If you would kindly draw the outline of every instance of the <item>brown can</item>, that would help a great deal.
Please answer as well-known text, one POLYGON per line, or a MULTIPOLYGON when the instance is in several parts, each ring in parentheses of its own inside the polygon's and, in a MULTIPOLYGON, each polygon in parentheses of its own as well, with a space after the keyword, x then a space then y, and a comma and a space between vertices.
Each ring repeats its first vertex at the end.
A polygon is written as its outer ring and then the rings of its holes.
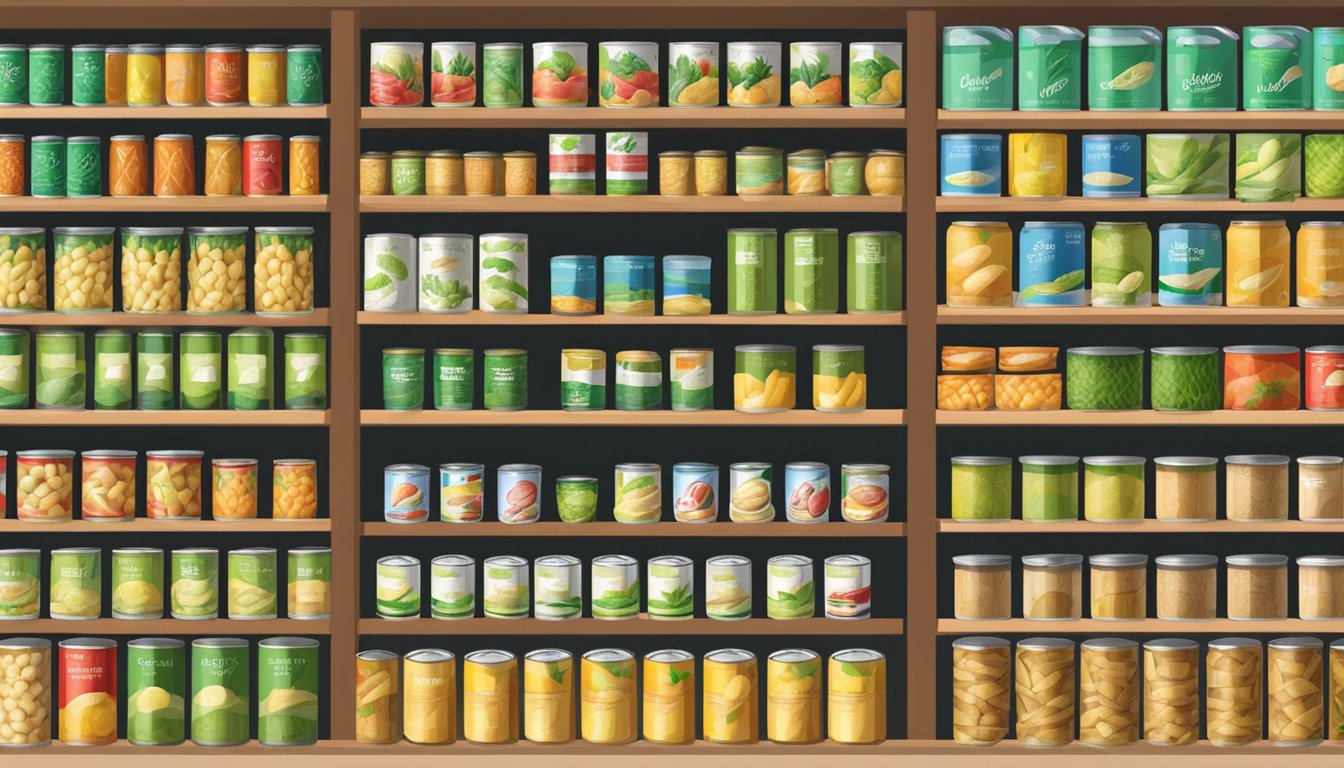
POLYGON ((111 137, 109 144, 109 187, 110 195, 116 197, 144 196, 148 194, 148 180, 147 143, 144 135, 119 135, 111 137))
POLYGON ((161 197, 178 197, 195 195, 195 170, 193 138, 185 134, 161 134, 155 137, 154 148, 154 195, 161 197))
POLYGON ((440 196, 459 196, 465 194, 464 179, 464 161, 462 153, 454 150, 436 150, 430 152, 426 158, 425 180, 426 194, 440 196))
POLYGON ((242 194, 241 169, 241 138, 235 134, 218 134, 205 137, 205 176, 203 184, 203 191, 206 196, 237 196, 242 194))
POLYGON ((504 191, 504 161, 502 155, 497 152, 478 151, 465 153, 465 192, 467 196, 487 196, 502 195, 504 191))
POLYGON ((694 156, 695 174, 695 193, 699 196, 718 196, 727 194, 728 174, 727 152, 718 150, 704 150, 695 152, 694 156))
POLYGON ((390 176, 389 172, 390 158, 388 152, 364 152, 360 157, 359 190, 361 195, 390 195, 390 176))
POLYGON ((316 195, 320 193, 320 137, 312 135, 291 136, 289 143, 290 160, 289 165, 289 195, 316 195))
POLYGON ((356 661, 356 683, 355 704, 356 740, 362 743, 379 744, 390 744, 399 742, 402 736, 400 681, 398 666, 399 658, 395 653, 382 650, 370 650, 357 653, 356 661))
POLYGON ((504 154, 504 195, 509 196, 526 196, 536 194, 536 154, 528 151, 512 151, 504 154))
POLYGON ((688 151, 667 151, 658 154, 659 172, 659 191, 662 196, 689 196, 694 194, 695 179, 693 153, 688 151))
POLYGON ((403 694, 404 736, 409 742, 421 744, 453 744, 456 739, 456 660, 452 653, 439 649, 419 649, 406 654, 403 663, 403 694))

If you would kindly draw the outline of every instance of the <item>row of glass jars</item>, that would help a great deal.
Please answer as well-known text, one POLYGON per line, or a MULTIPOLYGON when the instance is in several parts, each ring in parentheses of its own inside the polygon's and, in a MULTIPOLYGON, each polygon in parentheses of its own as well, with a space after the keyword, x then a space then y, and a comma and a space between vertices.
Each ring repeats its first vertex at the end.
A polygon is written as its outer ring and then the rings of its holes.
MULTIPOLYGON (((1068 639, 1039 637, 1018 641, 1014 654, 1009 640, 992 637, 965 637, 953 642, 953 735, 958 744, 993 745, 1007 736, 1011 702, 1016 700, 1016 737, 1023 746, 1058 747, 1075 741, 1098 747, 1124 746, 1142 741, 1161 746, 1193 745, 1199 740, 1201 725, 1200 680, 1204 677, 1204 723, 1209 741, 1216 746, 1242 746, 1265 739, 1278 746, 1309 746, 1322 742, 1325 730, 1325 666, 1323 641, 1313 637, 1287 637, 1269 641, 1267 652, 1258 639, 1231 637, 1210 641, 1203 665, 1200 644, 1188 639, 1155 639, 1140 645, 1118 637, 1084 640, 1079 651, 1068 639), (1016 680, 1010 680, 1010 666, 1016 666, 1016 680)), ((1340 734, 1344 719, 1344 640, 1330 644, 1329 733, 1340 734)))
MULTIPOLYGON (((1288 520, 1291 458, 1283 455, 1257 454, 1224 457, 1227 520, 1288 520)), ((1098 522, 1136 522, 1145 519, 1145 458, 1137 456, 1084 456, 1082 519, 1098 522)), ((1155 517, 1159 520, 1187 522, 1215 520, 1218 512, 1218 458, 1197 456, 1166 456, 1155 458, 1155 517)), ((998 456, 961 456, 952 458, 951 519, 981 522, 1009 520, 1012 516, 1012 458, 998 456)), ((1018 457, 1021 468, 1021 503, 1023 520, 1043 522, 1079 520, 1079 456, 1039 455, 1018 457)), ((1304 456, 1297 458, 1297 516, 1299 520, 1344 521, 1344 456, 1304 456)))
MULTIPOLYGON (((1237 620, 1282 620, 1288 617, 1288 556, 1276 554, 1242 554, 1225 557, 1227 618, 1237 620)), ((1156 557, 1156 618, 1181 622, 1216 619, 1218 557, 1211 555, 1185 554, 1156 557)), ((1022 617, 1029 620, 1064 621, 1081 619, 1083 598, 1082 582, 1083 556, 1076 554, 1045 554, 1023 556, 1022 617)), ((1148 617, 1147 554, 1101 554, 1087 557, 1090 577, 1090 618, 1107 620, 1141 620, 1148 617)), ((1011 557, 1007 555, 975 554, 954 556, 954 610, 957 620, 1005 620, 1011 618, 1011 557)), ((1344 619, 1344 556, 1314 555, 1298 557, 1298 616, 1303 619, 1344 619)))

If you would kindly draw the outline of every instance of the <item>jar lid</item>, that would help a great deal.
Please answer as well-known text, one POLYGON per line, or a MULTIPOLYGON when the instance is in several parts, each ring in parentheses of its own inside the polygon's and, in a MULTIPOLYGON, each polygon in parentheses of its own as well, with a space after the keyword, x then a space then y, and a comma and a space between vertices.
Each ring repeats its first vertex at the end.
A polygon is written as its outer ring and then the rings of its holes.
POLYGON ((1024 465, 1051 466, 1057 466, 1076 465, 1079 460, 1078 456, 1054 455, 1030 455, 1019 457, 1018 461, 1024 465))
POLYGON ((1339 567, 1344 566, 1344 556, 1324 555, 1310 555, 1298 557, 1295 561, 1299 567, 1339 567))
POLYGON ((1208 646, 1210 650, 1235 650, 1240 649, 1255 648, 1259 649, 1261 645, 1260 641, 1251 638, 1239 637, 1226 637, 1213 640, 1209 642, 1208 646))
POLYGON ((1010 643, 1007 639, 995 637, 981 636, 972 636, 970 637, 965 637, 954 640, 953 647, 965 650, 974 650, 978 651, 1005 648, 1009 647, 1010 643))
POLYGON ((1135 641, 1122 638, 1110 637, 1105 638, 1094 638, 1086 640, 1080 645, 1083 650, 1095 650, 1100 651, 1137 649, 1138 645, 1135 641))
POLYGON ((1294 346, 1280 345, 1238 345, 1232 346, 1224 347, 1223 352, 1229 354, 1268 355, 1275 354, 1298 354, 1299 348, 1294 346))
POLYGON ((1215 467, 1218 463, 1218 459, 1214 457, 1192 456, 1164 456, 1154 458, 1155 465, 1173 467, 1215 467))
POLYGON ((1321 649, 1323 646, 1323 641, 1316 637, 1304 636, 1280 638, 1272 640, 1267 644, 1269 648, 1275 650, 1310 650, 1321 649))
POLYGON ((1130 554, 1106 554, 1092 555, 1087 559, 1090 566, 1117 568, 1121 567, 1128 568, 1146 566, 1148 559, 1147 554, 1128 553, 1130 554))
POLYGON ((1209 346, 1166 346, 1164 347, 1154 347, 1150 351, 1155 354, 1159 354, 1171 356, 1198 356, 1209 355, 1218 353, 1218 348, 1209 346))
POLYGON ((1304 456, 1297 459, 1298 465, 1336 465, 1344 463, 1344 457, 1318 455, 1320 456, 1304 456))
POLYGON ((1037 555, 1022 556, 1022 564, 1027 567, 1065 567, 1080 566, 1083 561, 1083 556, 1076 554, 1041 554, 1037 555))
POLYGON ((1290 457, 1283 455, 1261 454, 1256 454, 1252 455, 1240 455, 1226 456, 1224 459, 1225 463, 1231 465, 1274 466, 1286 465, 1290 463, 1290 457))
POLYGON ((1084 457, 1083 461, 1086 465, 1095 466, 1143 466, 1146 462, 1146 458, 1137 456, 1109 455, 1103 456, 1092 456, 1084 457))
POLYGON ((1198 650, 1199 644, 1195 641, 1183 638, 1161 638, 1148 641, 1144 643, 1144 649, 1154 651, 1179 651, 1198 650))
POLYGON ((970 567, 990 567, 1011 566, 1012 557, 1008 555, 990 554, 969 554, 956 556, 952 558, 954 565, 970 567))
POLYGON ((1218 561, 1217 556, 1200 554, 1176 554, 1159 556, 1155 559, 1156 567, 1174 569, 1201 569, 1216 566, 1218 561))
POLYGON ((1273 554, 1242 554, 1225 557, 1227 565, 1233 567, 1281 567, 1286 566, 1288 559, 1287 555, 1273 554))
POLYGON ((1073 649, 1076 644, 1072 641, 1064 638, 1054 637, 1033 637, 1019 641, 1017 644, 1018 649, 1035 650, 1050 650, 1073 649))
POLYGON ((1344 353, 1344 345, 1314 345, 1305 349, 1306 354, 1335 354, 1344 353))
POLYGON ((1068 355, 1104 356, 1124 356, 1143 355, 1143 350, 1137 347, 1115 346, 1089 346, 1085 347, 1071 347, 1066 350, 1068 355))
POLYGON ((952 465, 971 466, 992 466, 1007 465, 1012 463, 1011 457, 985 456, 958 456, 951 459, 952 465))

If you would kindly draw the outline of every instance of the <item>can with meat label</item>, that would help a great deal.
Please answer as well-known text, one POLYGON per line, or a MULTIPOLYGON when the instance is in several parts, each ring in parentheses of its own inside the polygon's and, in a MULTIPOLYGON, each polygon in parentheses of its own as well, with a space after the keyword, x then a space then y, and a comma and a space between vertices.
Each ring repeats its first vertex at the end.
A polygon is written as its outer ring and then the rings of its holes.
POLYGON ((419 276, 419 290, 418 309, 422 312, 447 313, 462 313, 470 311, 474 305, 472 291, 473 239, 470 234, 443 233, 421 235, 418 240, 419 256, 418 266, 419 276))
POLYGON ((786 515, 789 522, 800 523, 827 522, 830 507, 831 491, 830 469, 828 465, 818 462, 793 462, 786 465, 785 486, 787 493, 787 504, 786 515))
POLYGON ((775 509, 772 503, 772 465, 768 463, 744 462, 730 465, 730 493, 729 516, 732 521, 738 523, 751 523, 772 522, 775 517, 775 509))
POLYGON ((718 510, 718 479, 719 469, 717 465, 698 462, 681 462, 673 465, 672 482, 672 496, 674 504, 674 516, 677 522, 688 523, 703 523, 716 521, 718 510))
POLYGON ((499 521, 510 524, 529 523, 538 521, 541 516, 541 511, 539 491, 541 484, 542 467, 534 464, 506 464, 497 469, 497 485, 498 493, 497 510, 499 521))
POLYGON ((836 555, 825 559, 824 574, 825 614, 828 619, 857 619, 868 618, 871 613, 871 563, 868 558, 857 555, 836 555))
POLYGON ((435 557, 431 564, 430 593, 431 616, 436 619, 451 620, 472 618, 475 614, 476 601, 475 578, 475 559, 468 556, 454 554, 435 557))
POLYGON ((841 472, 841 516, 846 522, 859 523, 874 523, 883 522, 888 518, 890 502, 890 465, 871 463, 851 463, 842 465, 841 472))
POLYGON ((471 523, 481 521, 483 513, 484 465, 472 463, 450 463, 441 465, 439 469, 441 509, 441 521, 452 523, 471 523))
POLYGON ((384 503, 384 517, 387 522, 398 523, 417 523, 425 521, 429 514, 430 493, 429 486, 429 467, 416 464, 393 464, 384 469, 385 498, 384 503))
POLYGON ((60 641, 59 646, 57 687, 59 739, 67 746, 104 746, 116 741, 118 720, 117 643, 112 639, 81 637, 60 641))

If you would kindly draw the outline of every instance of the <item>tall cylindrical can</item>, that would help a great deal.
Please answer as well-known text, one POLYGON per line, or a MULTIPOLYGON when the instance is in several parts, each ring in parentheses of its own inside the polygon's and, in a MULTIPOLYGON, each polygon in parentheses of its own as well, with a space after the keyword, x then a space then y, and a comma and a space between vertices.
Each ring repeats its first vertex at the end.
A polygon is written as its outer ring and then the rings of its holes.
POLYGON ((1344 221, 1307 221, 1300 225, 1297 235, 1297 305, 1304 307, 1344 307, 1344 221))
POLYGON ((868 558, 858 555, 837 555, 826 558, 824 565, 824 584, 825 614, 828 619, 862 619, 871 616, 871 563, 868 558))
POLYGON ((669 353, 669 370, 670 400, 673 411, 689 411, 712 410, 714 406, 713 383, 713 349, 672 349, 669 353))
POLYGON ((840 651, 831 656, 828 666, 828 739, 839 744, 869 744, 883 742, 887 736, 886 677, 886 658, 875 650, 854 648, 840 651))
POLYGON ((228 618, 235 620, 255 620, 276 619, 278 612, 278 578, 276 558, 276 550, 272 548, 255 547, 228 551, 228 618))
POLYGON ((72 136, 66 142, 66 196, 74 198, 92 198, 101 197, 102 191, 101 138, 94 136, 72 136))
MULTIPOLYGON (((0 584, 5 585, 6 599, 0 606, 0 620, 36 619, 39 615, 41 586, 40 549, 1 549, 0 554, 0 584)), ((7 671, 7 667, 0 667, 0 673, 7 671)), ((3 655, 3 646, 0 646, 0 655, 3 655)), ((1 464, 6 457, 0 457, 1 464)), ((4 716, 9 716, 6 710, 4 716)))
POLYGON ((117 641, 102 638, 80 637, 60 641, 57 679, 59 740, 68 746, 104 746, 116 741, 118 720, 117 641))
POLYGON ((40 44, 28 46, 28 98, 30 106, 58 106, 64 103, 65 89, 65 45, 40 44))
POLYGON ((204 103, 204 51, 201 45, 172 45, 165 48, 165 102, 170 106, 196 106, 204 103))
POLYGON ((112 616, 118 619, 157 619, 163 616, 163 550, 147 548, 117 548, 112 551, 112 616))
POLYGON ((414 312, 417 305, 416 286, 416 275, 411 272, 411 265, 416 263, 417 242, 414 236, 408 234, 386 233, 367 235, 364 240, 364 255, 363 310, 378 312, 414 312))
POLYGON ((637 559, 624 555, 603 555, 593 559, 591 566, 591 580, 590 599, 593 618, 614 620, 634 618, 639 613, 641 593, 637 559))
MULTIPOLYGON (((596 193, 595 153, 595 134, 551 134, 549 138, 549 192, 553 195, 591 195, 596 193)), ((645 156, 647 165, 647 149, 645 156)))
POLYGON ((730 494, 729 513, 731 521, 739 523, 753 523, 774 521, 775 509, 772 503, 772 485, 773 469, 771 464, 756 462, 741 462, 730 465, 730 494))
POLYGON ((469 653, 464 657, 462 688, 463 716, 463 735, 470 742, 478 744, 510 744, 517 741, 519 734, 519 695, 518 666, 516 656, 508 651, 485 649, 469 653))
POLYGON ((1081 222, 1029 221, 1024 224, 1019 236, 1018 265, 1020 288, 1018 303, 1024 305, 1079 306, 1084 305, 1085 261, 1084 227, 1081 222))
POLYGON ((603 410, 606 406, 606 354, 604 350, 590 349, 561 349, 560 405, 562 410, 571 411, 603 410))
POLYGON ((212 106, 236 106, 244 103, 244 69, 242 47, 234 44, 212 44, 205 47, 205 100, 212 106))
POLYGON ((82 620, 99 618, 102 613, 102 557, 100 548, 54 548, 50 554, 50 590, 49 615, 54 619, 82 620))
POLYGON ((944 196, 999 196, 1002 192, 1003 137, 998 134, 943 134, 940 140, 940 194, 944 196))
POLYGON ((644 132, 610 132, 606 134, 606 162, 605 187, 607 195, 637 195, 646 194, 648 190, 648 134, 644 132))
POLYGON ((127 642, 126 680, 127 741, 136 746, 167 746, 179 744, 185 740, 186 684, 187 674, 184 644, 182 640, 166 638, 144 638, 127 642))
POLYGON ((1129 134, 1090 134, 1082 137, 1082 193, 1084 197, 1111 198, 1139 197, 1141 192, 1143 155, 1140 136, 1129 134))
POLYGON ((846 311, 851 314, 896 312, 903 308, 903 276, 902 235, 897 231, 861 231, 848 233, 847 240, 846 311))
POLYGON ((860 412, 866 408, 867 383, 864 346, 851 344, 826 344, 813 346, 813 407, 820 412, 860 412))
POLYGON ((476 463, 448 463, 439 466, 441 509, 440 518, 443 522, 456 523, 468 523, 479 522, 483 516, 484 466, 476 463))
POLYGON ((528 355, 525 349, 485 349, 484 354, 483 379, 483 405, 488 410, 521 410, 527 408, 528 398, 528 355))
POLYGON ((425 351, 421 348, 392 348, 383 350, 382 359, 384 408, 388 410, 419 410, 423 408, 425 351))
POLYGON ((656 352, 645 350, 625 350, 617 353, 615 371, 615 405, 617 410, 655 410, 662 408, 662 359, 656 352))
POLYGON ((550 262, 551 288, 550 306, 552 314, 579 316, 594 315, 597 310, 597 260, 595 256, 566 254, 553 257, 550 262))
POLYGON ((355 672, 355 733, 357 742, 375 744, 394 744, 401 740, 403 731, 402 720, 401 676, 399 668, 399 657, 395 653, 383 650, 369 650, 356 653, 355 672))
POLYGON ((456 659, 452 653, 441 649, 420 649, 407 653, 403 661, 402 698, 403 729, 406 740, 418 744, 450 744, 456 741, 456 659))
POLYGON ((515 233, 488 233, 478 237, 479 263, 480 309, 487 312, 510 313, 526 313, 528 309, 528 235, 515 233))
POLYGON ((829 228, 790 229, 785 234, 784 289, 784 309, 787 314, 823 314, 837 312, 839 299, 839 243, 838 230, 829 228))
POLYGON ((513 524, 537 522, 541 516, 540 490, 542 470, 541 466, 533 464, 504 464, 497 469, 497 513, 500 522, 513 524))
POLYGON ((471 107, 476 105, 478 75, 476 51, 476 43, 468 41, 443 41, 431 43, 432 70, 430 101, 434 107, 471 107))
POLYGON ((767 685, 766 708, 767 738, 776 743, 789 744, 803 744, 819 742, 822 738, 821 711, 822 676, 820 658, 816 652, 804 649, 784 649, 771 654, 767 662, 767 685))
POLYGON ((243 194, 242 185, 242 140, 237 134, 213 134, 205 137, 205 154, 203 192, 205 196, 239 196, 243 194))
POLYGON ((105 74, 105 46, 93 44, 72 45, 71 52, 71 103, 77 106, 96 106, 104 104, 106 83, 105 74))
POLYGON ((694 616, 694 564, 691 559, 680 555, 652 557, 647 564, 648 613, 652 620, 688 620, 694 616))
POLYGON ((459 620, 474 618, 476 605, 475 559, 464 555, 442 555, 431 561, 430 596, 431 617, 440 620, 459 620))
POLYGON ((291 106, 315 106, 324 104, 322 47, 318 45, 290 45, 286 51, 286 101, 291 106))
POLYGON ((242 178, 243 194, 247 196, 276 196, 282 194, 282 137, 274 134, 257 134, 244 137, 243 144, 242 178))
POLYGON ((417 196, 426 194, 426 171, 427 153, 419 150, 396 150, 391 154, 390 167, 390 193, 396 196, 417 196))
POLYGON ((151 44, 132 44, 129 48, 126 64, 125 81, 126 104, 137 107, 161 106, 164 102, 164 85, 165 51, 163 45, 151 44))
POLYGON ((672 495, 676 522, 689 523, 716 522, 718 511, 718 465, 698 462, 679 462, 673 466, 672 483, 672 495))
POLYGON ((27 46, 23 44, 0 44, 0 106, 15 106, 28 104, 28 67, 27 46))
POLYGON ((1165 223, 1159 227, 1158 261, 1158 303, 1162 306, 1198 305, 1221 306, 1223 302, 1223 233, 1218 224, 1196 223, 1165 223))
POLYGON ((327 392, 326 337, 319 333, 287 333, 284 338, 284 400, 286 408, 292 410, 323 410, 327 408, 327 392))
POLYGON ((890 466, 885 464, 849 463, 841 466, 841 513, 845 521, 856 523, 884 522, 889 514, 890 486, 890 466))
POLYGON ((658 744, 688 744, 694 742, 696 726, 695 675, 695 658, 687 651, 668 649, 651 652, 643 658, 643 734, 646 741, 658 744))
POLYGON ((208 548, 188 548, 172 550, 170 565, 170 606, 172 618, 180 620, 201 620, 217 618, 219 603, 218 583, 219 567, 219 550, 208 548))
POLYGON ((149 194, 148 177, 148 148, 144 135, 115 135, 109 139, 108 182, 109 195, 116 197, 126 197, 143 196, 149 194))
POLYGON ((580 694, 581 706, 581 735, 585 741, 593 744, 614 745, 630 743, 636 739, 638 731, 635 662, 633 654, 623 649, 601 648, 586 652, 582 657, 580 694))
POLYGON ((427 519, 430 500, 429 479, 429 467, 416 464, 394 464, 386 467, 384 471, 384 516, 386 521, 397 523, 418 523, 427 519))
POLYGON ((624 463, 616 465, 614 487, 614 517, 617 522, 635 524, 657 523, 661 517, 661 468, 658 464, 646 463, 624 463))
POLYGON ((432 391, 435 409, 441 410, 470 410, 474 404, 475 358, 473 349, 438 348, 433 351, 432 391))
POLYGON ((473 250, 473 237, 466 234, 435 234, 421 235, 418 241, 419 256, 418 261, 419 287, 418 310, 422 312, 451 313, 465 313, 473 308, 472 280, 473 250))
POLYGON ((751 560, 738 555, 721 555, 707 559, 705 567, 706 594, 705 609, 707 618, 719 620, 736 620, 750 618, 752 614, 751 560))
POLYGON ((31 137, 29 141, 30 157, 29 168, 31 196, 39 198, 56 198, 66 196, 67 151, 65 138, 60 136, 41 135, 31 137))
POLYGON ((562 620, 578 618, 582 612, 582 575, 581 560, 568 555, 545 555, 534 560, 533 591, 533 615, 539 620, 562 620))
MULTIPOLYGON (((31 399, 29 391, 30 349, 30 335, 26 330, 14 329, 0 329, 0 408, 7 410, 28 408, 31 399)), ((30 250, 26 258, 32 259, 30 250)), ((15 250, 26 249, 21 246, 15 250)))
POLYGON ((298 637, 274 637, 258 642, 258 708, 257 725, 258 741, 264 746, 302 746, 316 743, 318 736, 318 696, 320 691, 319 644, 317 640, 298 637))
POLYGON ((498 619, 523 619, 529 615, 531 593, 527 558, 509 555, 486 558, 483 565, 482 601, 484 617, 498 619))
POLYGON ((247 46, 247 63, 246 67, 248 102, 252 107, 273 107, 284 106, 286 99, 286 74, 285 70, 286 50, 284 46, 267 44, 247 46))
POLYGON ((12 692, 16 684, 23 683, 24 687, 17 697, 12 695, 0 707, 9 730, 6 736, 0 738, 0 747, 37 747, 50 745, 53 710, 51 705, 53 684, 51 663, 52 645, 50 640, 30 637, 14 637, 0 640, 0 661, 5 662, 0 669, 0 684, 7 685, 12 692))
POLYGON ((250 733, 251 672, 248 641, 240 638, 203 638, 192 641, 191 672, 191 738, 193 743, 202 746, 231 746, 247 743, 250 733))
MULTIPOLYGON (((24 195, 27 181, 27 164, 25 159, 26 141, 22 134, 0 134, 0 197, 15 197, 24 195)), ((0 48, 0 68, 4 67, 3 48, 0 48)))
POLYGON ((1305 349, 1305 361, 1304 406, 1310 410, 1344 410, 1344 346, 1313 346, 1305 349))
POLYGON ((758 665, 756 656, 748 650, 730 648, 712 651, 704 656, 702 677, 704 694, 703 717, 703 731, 706 742, 749 744, 757 741, 759 707, 757 685, 758 665))
POLYGON ((292 619, 325 619, 330 617, 332 601, 331 590, 332 566, 332 553, 330 547, 300 547, 288 550, 287 563, 288 584, 287 593, 287 616, 292 619))
POLYGON ((421 608, 421 577, 420 560, 402 554, 379 558, 376 564, 376 612, 381 619, 402 620, 419 618, 421 608))
POLYGON ((1167 28, 1167 109, 1173 111, 1219 111, 1236 110, 1240 96, 1238 84, 1237 50, 1239 37, 1233 30, 1219 26, 1183 26, 1167 28))
POLYGON ((787 495, 787 517, 789 522, 804 523, 826 522, 829 514, 832 482, 828 465, 820 462, 790 462, 785 469, 785 487, 787 495))
POLYGON ((192 136, 185 134, 159 134, 154 138, 153 165, 153 194, 158 197, 190 197, 196 194, 194 141, 192 136))
POLYGON ((1082 79, 1081 52, 1083 33, 1078 29, 1065 26, 1050 25, 1046 26, 1023 26, 1018 29, 1018 109, 1023 110, 1076 110, 1080 108, 1082 79))
POLYGON ((782 620, 811 618, 815 612, 815 589, 812 558, 801 555, 783 555, 770 558, 767 564, 767 585, 766 592, 767 614, 769 618, 782 620))
POLYGON ((728 299, 727 310, 729 314, 775 314, 777 306, 778 235, 775 229, 729 229, 728 234, 728 299))

